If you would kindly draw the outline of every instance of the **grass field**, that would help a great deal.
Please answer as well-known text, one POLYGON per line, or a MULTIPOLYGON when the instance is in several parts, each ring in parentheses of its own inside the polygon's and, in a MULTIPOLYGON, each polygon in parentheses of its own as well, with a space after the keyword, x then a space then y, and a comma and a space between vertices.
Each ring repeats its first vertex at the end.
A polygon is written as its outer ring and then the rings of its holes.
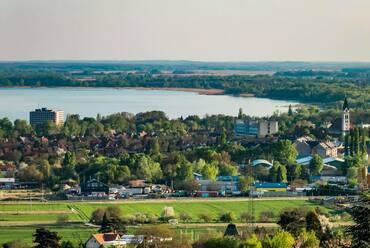
MULTIPOLYGON (((81 239, 84 243, 91 235, 91 234, 96 233, 96 229, 91 228, 87 228, 81 225, 69 225, 67 226, 46 226, 49 230, 58 232, 59 236, 63 238, 62 240, 69 240, 77 244, 81 239)), ((35 233, 35 229, 39 226, 31 226, 27 227, 0 227, 0 244, 15 240, 21 240, 30 244, 31 244, 33 239, 32 235, 35 233)))
MULTIPOLYGON (((0 203, 0 244, 17 239, 32 243, 32 235, 37 227, 46 227, 58 232, 61 237, 65 240, 70 240, 74 242, 81 240, 86 241, 91 234, 96 232, 96 229, 84 226, 82 223, 88 221, 93 211, 99 207, 116 206, 120 207, 124 216, 131 216, 137 213, 145 213, 160 216, 164 207, 169 206, 174 208, 177 217, 182 213, 188 213, 193 219, 194 224, 190 225, 186 224, 175 228, 177 232, 189 234, 193 239, 197 239, 203 233, 218 231, 222 233, 226 225, 222 223, 210 223, 209 227, 200 223, 199 214, 208 213, 215 219, 222 213, 231 212, 236 216, 235 224, 239 222, 240 213, 247 212, 250 208, 248 199, 234 198, 236 199, 219 199, 163 200, 127 201, 101 202, 77 202, 25 203, 0 203), (68 222, 61 224, 57 224, 58 218, 63 215, 68 215, 68 222)), ((309 208, 313 208, 319 206, 304 199, 299 199, 267 200, 263 199, 254 201, 255 214, 257 218, 262 211, 272 211, 277 217, 283 208, 305 206, 309 208)), ((331 212, 331 210, 323 207, 323 211, 331 212)), ((129 229, 132 234, 134 229, 129 229)))
MULTIPOLYGON (((159 216, 165 207, 173 207, 177 217, 182 213, 188 213, 193 219, 194 222, 199 221, 199 215, 203 213, 209 213, 216 220, 221 213, 232 212, 238 220, 242 212, 247 212, 250 208, 250 202, 246 199, 244 200, 193 200, 189 201, 181 200, 145 201, 131 201, 109 202, 100 202, 94 203, 90 202, 52 203, 32 203, 32 205, 28 203, 10 204, 0 204, 0 222, 13 221, 28 221, 37 222, 37 220, 44 221, 56 221, 61 214, 59 211, 67 213, 69 221, 87 221, 93 211, 100 207, 105 207, 113 205, 121 208, 124 216, 131 216, 140 213, 149 214, 159 216)), ((272 211, 277 216, 285 208, 292 207, 305 206, 311 208, 318 206, 306 200, 259 200, 254 202, 254 208, 257 219, 261 212, 266 211, 272 211)), ((323 208, 326 212, 331 210, 323 208)))
MULTIPOLYGON (((250 204, 247 200, 243 201, 235 201, 229 200, 225 201, 219 200, 197 201, 182 201, 142 202, 131 202, 115 204, 115 206, 119 206, 122 210, 123 214, 127 216, 134 215, 137 213, 145 213, 159 216, 165 207, 173 207, 177 216, 181 213, 187 213, 192 217, 194 221, 197 221, 200 214, 208 213, 215 219, 221 214, 228 212, 232 212, 239 219, 240 214, 249 210, 250 204)), ((259 216, 260 213, 264 211, 272 211, 277 216, 284 208, 291 207, 306 206, 312 208, 318 206, 305 200, 280 200, 266 201, 260 200, 262 201, 254 201, 254 207, 256 216, 259 216)), ((88 216, 91 216, 91 214, 96 208, 109 206, 109 204, 104 204, 98 203, 94 204, 76 203, 75 206, 77 207, 88 216)))

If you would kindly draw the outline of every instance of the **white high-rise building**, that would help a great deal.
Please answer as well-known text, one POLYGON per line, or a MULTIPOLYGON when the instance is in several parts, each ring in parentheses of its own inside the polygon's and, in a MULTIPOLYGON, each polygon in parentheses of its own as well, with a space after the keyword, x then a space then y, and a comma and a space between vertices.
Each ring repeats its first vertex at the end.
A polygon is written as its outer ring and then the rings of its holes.
POLYGON ((45 108, 40 108, 42 109, 37 109, 33 111, 30 112, 30 124, 33 125, 37 125, 45 123, 49 121, 51 121, 55 123, 57 125, 63 125, 64 121, 64 112, 62 111, 56 111, 45 108))

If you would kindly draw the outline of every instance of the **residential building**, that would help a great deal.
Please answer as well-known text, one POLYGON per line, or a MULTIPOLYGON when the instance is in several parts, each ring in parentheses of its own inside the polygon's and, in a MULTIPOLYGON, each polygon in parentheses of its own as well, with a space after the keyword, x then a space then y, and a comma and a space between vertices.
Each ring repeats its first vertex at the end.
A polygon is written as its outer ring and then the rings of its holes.
POLYGON ((239 120, 236 120, 234 128, 234 132, 236 136, 256 136, 265 137, 265 136, 274 134, 278 132, 278 122, 274 120, 262 120, 258 121, 252 120, 246 121, 238 119, 239 120))
POLYGON ((278 132, 278 122, 273 120, 261 120, 259 123, 259 130, 258 135, 264 137, 262 136, 270 135, 274 134, 278 132))
POLYGON ((64 112, 62 111, 56 111, 45 108, 40 108, 42 109, 34 109, 36 110, 30 112, 30 124, 32 125, 36 125, 43 124, 49 121, 51 121, 55 123, 57 125, 63 125, 64 121, 64 112))
POLYGON ((299 138, 298 138, 294 141, 293 145, 294 145, 298 153, 298 158, 303 157, 310 156, 312 152, 312 147, 318 144, 318 142, 317 141, 313 141, 315 140, 309 136, 304 136, 299 138))
POLYGON ((227 194, 231 194, 238 191, 238 186, 239 176, 218 176, 216 180, 217 181, 209 180, 198 180, 200 191, 216 191, 222 194, 223 195, 227 194))
POLYGON ((3 188, 10 189, 14 187, 15 182, 15 178, 0 178, 0 189, 3 188))
POLYGON ((105 184, 101 182, 96 179, 92 179, 82 184, 81 187, 81 194, 84 195, 98 197, 107 197, 109 193, 109 187, 105 184))
POLYGON ((116 248, 120 247, 124 247, 126 246, 126 242, 124 240, 120 240, 120 236, 118 234, 114 233, 98 233, 100 234, 96 234, 92 235, 90 239, 86 242, 85 247, 88 248, 92 248, 111 247, 116 247, 116 248))
POLYGON ((312 154, 316 154, 323 158, 332 157, 337 157, 338 155, 338 149, 336 145, 332 142, 326 141, 322 141, 324 142, 321 142, 312 148, 312 154))

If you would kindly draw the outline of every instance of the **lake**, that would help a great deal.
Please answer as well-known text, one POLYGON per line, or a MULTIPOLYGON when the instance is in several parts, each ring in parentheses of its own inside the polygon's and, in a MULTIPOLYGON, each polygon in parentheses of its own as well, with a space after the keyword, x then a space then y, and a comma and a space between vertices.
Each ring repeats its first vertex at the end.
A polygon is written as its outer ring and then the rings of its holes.
POLYGON ((119 89, 115 88, 0 88, 0 118, 7 117, 13 121, 16 119, 24 119, 28 120, 29 112, 36 108, 45 107, 57 110, 63 110, 66 114, 78 114, 82 117, 96 117, 97 114, 106 115, 119 112, 137 113, 154 110, 160 110, 165 112, 170 118, 185 117, 191 115, 196 115, 203 116, 207 114, 222 114, 236 116, 240 107, 242 108, 245 114, 259 117, 271 115, 275 111, 287 111, 289 104, 295 105, 297 102, 292 102, 251 97, 237 97, 225 95, 202 95, 192 92, 156 90, 119 89))

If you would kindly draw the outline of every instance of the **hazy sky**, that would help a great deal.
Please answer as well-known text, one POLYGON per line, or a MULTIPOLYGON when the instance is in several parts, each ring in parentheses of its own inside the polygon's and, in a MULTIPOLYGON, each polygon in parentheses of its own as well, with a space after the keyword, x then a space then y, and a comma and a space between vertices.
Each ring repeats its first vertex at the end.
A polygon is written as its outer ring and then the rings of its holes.
POLYGON ((370 61, 370 0, 0 0, 0 60, 60 59, 135 60, 153 59, 225 61, 295 60, 326 61, 370 61))

